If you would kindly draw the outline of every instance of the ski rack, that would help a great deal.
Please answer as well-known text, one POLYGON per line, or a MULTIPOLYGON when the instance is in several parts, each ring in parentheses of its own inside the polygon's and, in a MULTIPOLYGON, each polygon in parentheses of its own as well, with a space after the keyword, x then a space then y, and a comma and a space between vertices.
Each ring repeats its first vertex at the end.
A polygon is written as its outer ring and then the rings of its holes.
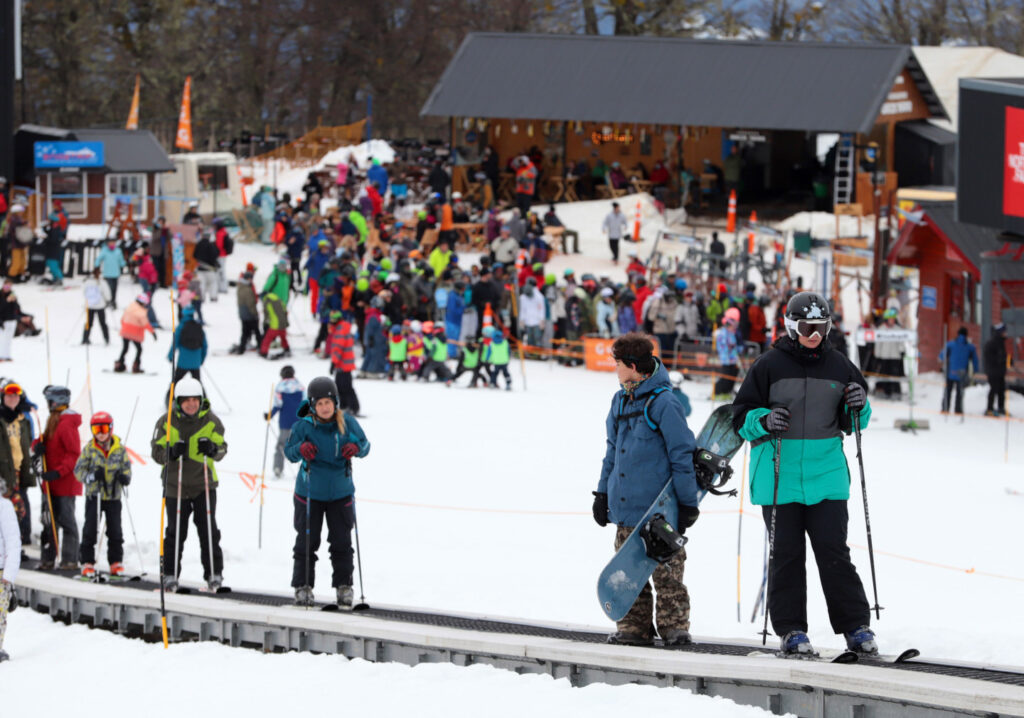
MULTIPOLYGON (((1024 715, 1024 673, 1011 668, 915 661, 901 664, 864 663, 852 665, 777 659, 755 642, 699 642, 683 649, 616 646, 604 644, 605 634, 591 627, 504 621, 482 616, 441 614, 395 607, 376 607, 366 612, 342 613, 292 607, 290 594, 231 593, 222 595, 196 594, 166 596, 169 632, 172 642, 210 641, 269 652, 302 651, 413 665, 424 663, 485 664, 509 670, 568 679, 573 686, 639 684, 680 688, 803 718, 853 717, 858 718, 931 718, 966 715, 993 718, 1024 715)), ((160 641, 160 600, 153 582, 102 584, 73 580, 71 572, 42 572, 24 568, 14 589, 20 603, 63 622, 79 623, 150 641, 160 641)))

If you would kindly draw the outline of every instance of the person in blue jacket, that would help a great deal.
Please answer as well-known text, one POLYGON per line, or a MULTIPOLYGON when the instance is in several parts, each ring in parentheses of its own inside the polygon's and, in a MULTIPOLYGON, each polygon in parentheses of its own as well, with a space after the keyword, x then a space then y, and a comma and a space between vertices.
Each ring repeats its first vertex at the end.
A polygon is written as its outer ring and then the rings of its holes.
POLYGON ((372 161, 371 166, 367 171, 367 180, 372 183, 377 183, 379 192, 383 198, 386 195, 389 183, 389 174, 386 168, 383 167, 379 159, 375 158, 372 161))
POLYGON ((284 450, 291 433, 292 428, 298 418, 297 412, 305 396, 305 388, 299 380, 295 378, 295 370, 290 364, 281 368, 280 375, 281 381, 275 386, 272 408, 269 416, 264 415, 265 420, 269 421, 273 416, 278 415, 278 433, 273 462, 273 476, 275 480, 280 479, 284 468, 284 450))
POLYGON ((116 241, 111 240, 105 243, 97 257, 95 266, 100 268, 102 277, 109 285, 111 298, 110 307, 116 308, 116 300, 118 281, 123 270, 127 265, 122 251, 116 241))
POLYGON ((950 400, 954 387, 956 391, 955 406, 955 414, 963 414, 963 390, 968 378, 968 369, 970 365, 976 374, 979 370, 979 358, 975 347, 969 340, 967 327, 961 327, 958 331, 956 338, 948 342, 939 355, 939 360, 944 362, 945 366, 946 382, 942 402, 942 412, 948 413, 950 408, 950 400))
POLYGON ((297 419, 285 448, 285 454, 290 462, 301 462, 296 481, 293 499, 296 540, 293 550, 293 572, 291 584, 295 591, 296 605, 313 605, 314 568, 323 524, 326 517, 333 575, 332 582, 340 609, 351 610, 353 603, 353 556, 351 534, 355 523, 354 488, 351 460, 367 456, 370 444, 356 419, 339 408, 337 387, 332 377, 318 377, 309 383, 307 399, 299 405, 297 419))
MULTIPOLYGON (((683 534, 698 518, 698 492, 693 461, 695 439, 686 421, 682 404, 673 394, 667 370, 653 354, 653 343, 646 334, 630 333, 618 337, 611 347, 621 388, 614 396, 606 421, 607 446, 597 490, 594 494, 593 515, 599 526, 616 525, 615 550, 619 549, 669 481, 679 508, 678 531, 683 534)), ((654 589, 657 594, 656 618, 657 630, 666 645, 682 645, 690 642, 689 596, 683 581, 685 550, 680 550, 666 563, 659 564, 653 574, 654 589)), ((617 623, 617 632, 608 638, 611 644, 650 645, 654 638, 655 603, 649 581, 625 617, 617 623)))
POLYGON ((182 313, 182 322, 176 327, 171 348, 168 353, 168 360, 174 364, 173 383, 177 381, 187 374, 191 374, 195 379, 200 380, 200 369, 205 360, 208 350, 208 345, 205 333, 201 325, 195 318, 195 309, 191 306, 186 306, 182 313))

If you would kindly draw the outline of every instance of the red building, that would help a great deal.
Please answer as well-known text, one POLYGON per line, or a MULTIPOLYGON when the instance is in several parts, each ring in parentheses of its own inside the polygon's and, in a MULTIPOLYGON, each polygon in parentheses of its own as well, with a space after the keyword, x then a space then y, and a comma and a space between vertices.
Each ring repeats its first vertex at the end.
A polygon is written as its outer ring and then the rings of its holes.
POLYGON ((955 201, 920 203, 904 222, 897 240, 886 258, 888 264, 915 268, 919 271, 918 334, 921 372, 942 371, 938 356, 945 342, 955 337, 961 325, 967 327, 970 339, 981 350, 983 323, 992 324, 1004 320, 1003 311, 1024 307, 1024 245, 1001 241, 998 230, 957 222, 955 218, 955 201), (982 317, 982 267, 986 262, 993 268, 992 309, 989 317, 982 317))

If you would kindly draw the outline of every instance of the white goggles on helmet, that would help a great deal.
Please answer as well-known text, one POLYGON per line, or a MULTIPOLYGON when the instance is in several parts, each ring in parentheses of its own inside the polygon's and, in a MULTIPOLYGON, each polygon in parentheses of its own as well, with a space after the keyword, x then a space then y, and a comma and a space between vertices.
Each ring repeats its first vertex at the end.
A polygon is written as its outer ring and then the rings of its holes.
POLYGON ((791 337, 802 336, 806 338, 811 338, 817 334, 822 340, 826 337, 831 329, 832 325, 832 318, 810 320, 806 319, 795 320, 785 317, 784 324, 791 337))

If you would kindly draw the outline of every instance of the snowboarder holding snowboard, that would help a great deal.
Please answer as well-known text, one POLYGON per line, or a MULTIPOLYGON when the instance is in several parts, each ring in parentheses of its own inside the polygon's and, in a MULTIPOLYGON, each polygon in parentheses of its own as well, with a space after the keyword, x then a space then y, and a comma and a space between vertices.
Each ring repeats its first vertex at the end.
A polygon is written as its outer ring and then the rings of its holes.
POLYGON ((811 291, 795 294, 784 309, 786 334, 752 365, 735 399, 734 425, 741 437, 751 442, 751 502, 761 506, 766 525, 771 529, 774 502, 775 521, 773 554, 768 579, 767 606, 775 633, 781 637, 781 651, 786 654, 815 654, 807 635, 805 554, 806 534, 813 548, 833 631, 844 635, 849 649, 869 654, 878 652, 864 588, 850 557, 847 539, 850 475, 843 449, 843 435, 853 431, 855 411, 863 429, 871 416, 864 377, 846 356, 832 349, 826 340, 832 324, 827 299, 811 291), (774 468, 774 451, 781 451, 778 475, 774 468))
POLYGON ((370 444, 356 419, 340 409, 336 383, 329 377, 319 377, 309 382, 308 399, 301 404, 297 412, 300 419, 294 425, 284 453, 291 462, 302 462, 297 475, 293 498, 296 541, 293 550, 294 563, 291 585, 295 590, 296 605, 312 605, 315 580, 315 567, 323 522, 327 521, 332 569, 332 585, 335 589, 338 607, 351 610, 353 603, 353 555, 351 534, 355 522, 354 489, 351 460, 356 457, 364 457, 369 453, 370 444))
POLYGON ((223 423, 212 411, 199 381, 187 376, 174 385, 174 404, 171 414, 169 440, 166 413, 155 424, 150 452, 155 462, 164 467, 167 524, 164 539, 164 586, 167 591, 177 591, 181 557, 188 529, 188 518, 192 516, 200 542, 203 576, 213 592, 223 585, 223 556, 220 545, 220 532, 216 522, 216 498, 217 476, 214 463, 222 460, 227 452, 223 423), (209 530, 207 522, 207 496, 209 500, 209 530), (181 519, 178 526, 179 506, 181 519), (210 566, 210 553, 214 562, 210 566))
MULTIPOLYGON (((621 388, 614 396, 606 422, 607 448, 593 505, 594 520, 602 527, 610 523, 616 524, 615 549, 619 549, 666 485, 671 480, 679 510, 677 532, 684 533, 698 518, 698 493, 693 460, 695 441, 686 421, 681 403, 674 397, 666 368, 653 354, 653 344, 648 335, 629 333, 618 337, 611 347, 621 388)), ((667 646, 690 643, 689 596, 682 577, 687 553, 682 548, 667 563, 660 564, 653 573, 654 589, 657 594, 656 608, 650 584, 646 584, 627 615, 617 623, 617 632, 608 638, 611 644, 645 645, 653 643, 655 627, 667 646)))
POLYGON ((119 437, 112 434, 113 418, 106 412, 98 412, 92 416, 90 423, 93 440, 86 444, 75 465, 75 477, 85 485, 86 494, 85 507, 85 518, 79 554, 83 578, 95 578, 95 547, 98 535, 101 511, 106 517, 107 553, 111 577, 124 575, 123 556, 123 537, 121 525, 121 500, 122 488, 131 482, 131 468, 127 453, 119 437))

